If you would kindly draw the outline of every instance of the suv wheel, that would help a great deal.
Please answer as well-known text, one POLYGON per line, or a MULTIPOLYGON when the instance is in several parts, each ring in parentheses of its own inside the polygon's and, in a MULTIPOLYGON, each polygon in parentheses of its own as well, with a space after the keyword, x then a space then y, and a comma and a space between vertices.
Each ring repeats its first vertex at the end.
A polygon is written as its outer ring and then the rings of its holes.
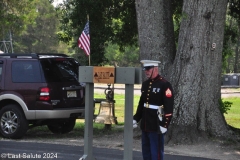
POLYGON ((0 111, 0 133, 1 133, 3 137, 8 138, 14 138, 12 139, 22 138, 27 131, 28 129, 28 122, 25 117, 23 113, 18 107, 17 105, 11 105, 13 104, 3 107, 0 111))
POLYGON ((47 125, 49 129, 52 133, 59 134, 64 134, 69 132, 72 131, 75 125, 76 119, 66 119, 68 120, 58 122, 52 123, 48 125, 47 125))

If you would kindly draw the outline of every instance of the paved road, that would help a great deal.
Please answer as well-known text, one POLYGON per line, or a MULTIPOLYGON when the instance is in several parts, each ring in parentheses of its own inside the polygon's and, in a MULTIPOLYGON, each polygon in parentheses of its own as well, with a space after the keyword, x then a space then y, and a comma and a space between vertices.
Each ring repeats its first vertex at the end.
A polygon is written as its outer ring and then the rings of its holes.
MULTIPOLYGON (((38 160, 42 159, 51 160, 57 159, 55 160, 78 160, 82 157, 84 153, 84 149, 83 146, 76 146, 56 144, 37 143, 31 142, 20 142, 12 140, 0 140, 0 152, 1 156, 0 159, 3 160, 18 159, 25 160, 23 159, 32 160, 38 160)), ((123 150, 112 149, 106 148, 101 148, 93 147, 93 156, 94 156, 96 160, 122 160, 123 158, 123 150)), ((195 157, 182 156, 176 155, 171 155, 167 154, 166 156, 165 154, 165 159, 170 160, 211 160, 211 159, 195 157)), ((133 160, 142 160, 141 152, 133 151, 133 160)))

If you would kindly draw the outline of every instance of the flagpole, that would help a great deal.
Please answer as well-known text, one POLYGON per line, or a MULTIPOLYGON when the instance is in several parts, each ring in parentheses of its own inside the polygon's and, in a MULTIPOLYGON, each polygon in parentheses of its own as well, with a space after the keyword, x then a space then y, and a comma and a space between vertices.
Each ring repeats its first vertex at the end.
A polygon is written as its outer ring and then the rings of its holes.
MULTIPOLYGON (((89 54, 89 67, 91 65, 90 60, 90 52, 89 54)), ((89 23, 89 15, 87 13, 87 20, 89 23)), ((92 45, 89 46, 90 51, 91 52, 90 46, 92 45)))
POLYGON ((89 55, 89 67, 90 65, 90 53, 89 55))

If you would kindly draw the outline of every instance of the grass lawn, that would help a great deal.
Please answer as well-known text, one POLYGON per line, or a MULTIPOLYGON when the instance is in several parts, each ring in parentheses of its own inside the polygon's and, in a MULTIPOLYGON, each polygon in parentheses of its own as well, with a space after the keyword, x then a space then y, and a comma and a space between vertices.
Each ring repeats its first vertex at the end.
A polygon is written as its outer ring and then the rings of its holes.
MULTIPOLYGON (((124 108, 125 100, 125 96, 121 94, 114 94, 115 106, 114 104, 115 108, 115 117, 117 117, 117 120, 119 124, 123 124, 124 120, 124 112, 125 106, 124 108)), ((133 113, 135 114, 140 96, 139 95, 135 96, 134 94, 134 109, 133 113)), ((105 95, 103 94, 94 94, 94 98, 101 98, 105 99, 105 95)), ((95 107, 95 114, 97 115, 99 111, 99 108, 100 104, 96 104, 95 107)))
POLYGON ((230 110, 227 111, 227 114, 224 114, 226 120, 229 125, 235 128, 239 128, 240 130, 240 98, 238 97, 234 97, 230 98, 230 97, 228 98, 223 98, 223 101, 227 101, 232 102, 232 104, 230 110))
MULTIPOLYGON (((234 97, 236 98, 224 98, 223 101, 228 101, 233 103, 230 109, 230 110, 227 111, 228 114, 224 114, 224 115, 226 119, 227 123, 233 127, 238 128, 240 129, 240 98, 234 97)), ((115 115, 119 124, 123 124, 124 120, 124 107, 125 99, 124 95, 120 94, 115 94, 114 97, 115 102, 116 100, 115 107, 115 115)), ((134 114, 135 114, 140 96, 138 95, 134 95, 134 114)), ((94 98, 101 98, 105 99, 105 95, 103 94, 96 94, 95 93, 94 98)), ((100 104, 96 104, 95 109, 95 114, 98 114, 100 104)))
MULTIPOLYGON (((224 114, 225 117, 228 124, 235 128, 236 128, 240 129, 240 98, 224 98, 223 101, 233 102, 232 103, 231 109, 226 112, 229 114, 224 114)), ((125 100, 125 96, 121 94, 115 94, 114 97, 115 102, 116 100, 115 107, 115 117, 117 117, 118 125, 123 125, 124 123, 124 111, 125 107, 124 106, 125 100)), ((107 134, 111 134, 115 132, 120 132, 124 129, 122 128, 117 128, 113 127, 111 131, 105 130, 104 129, 105 125, 100 123, 93 123, 94 136, 95 135, 101 136, 107 134)), ((55 138, 55 135, 50 132, 47 127, 48 126, 41 126, 29 130, 27 133, 27 137, 36 136, 40 136, 41 138, 41 133, 44 133, 46 136, 55 138)), ((72 137, 79 136, 84 136, 84 123, 85 123, 83 119, 77 119, 76 124, 74 131, 69 133, 68 136, 72 137)), ((138 103, 140 96, 135 94, 134 99, 134 109, 133 113, 135 113, 137 108, 138 103)), ((100 98, 105 99, 105 95, 103 94, 94 94, 94 98, 100 98)), ((96 102, 95 109, 95 115, 97 115, 99 111, 99 108, 100 104, 96 102)), ((63 135, 59 135, 64 137, 65 135, 64 133, 63 135)))
MULTIPOLYGON (((223 101, 228 101, 233 103, 231 107, 231 108, 226 112, 229 113, 224 115, 228 124, 235 128, 239 128, 240 130, 240 98, 224 98, 223 101)), ((115 94, 114 97, 115 102, 116 100, 115 107, 115 116, 117 117, 118 125, 123 125, 124 123, 124 110, 125 96, 121 94, 115 94)), ((101 136, 107 134, 111 134, 114 132, 120 132, 124 129, 122 128, 117 128, 113 127, 111 131, 105 130, 104 129, 104 124, 98 123, 93 123, 93 133, 96 135, 101 136)), ((73 136, 71 137, 78 136, 84 136, 84 120, 82 119, 77 119, 76 125, 74 131, 75 132, 70 132, 71 134, 72 135, 68 134, 68 136, 73 136)), ((33 135, 38 135, 35 133, 39 133, 39 131, 47 133, 51 133, 50 132, 46 126, 41 126, 43 127, 37 127, 33 129, 28 131, 27 134, 28 136, 33 135)), ((140 96, 135 94, 134 99, 134 114, 136 110, 140 96)), ((100 98, 105 99, 105 95, 103 94, 94 94, 94 98, 100 98)), ((99 107, 100 105, 98 102, 95 106, 95 114, 97 115, 99 111, 99 107)), ((54 134, 50 134, 47 136, 52 137, 54 137, 54 134)), ((61 135, 64 136, 64 135, 65 134, 61 135)))

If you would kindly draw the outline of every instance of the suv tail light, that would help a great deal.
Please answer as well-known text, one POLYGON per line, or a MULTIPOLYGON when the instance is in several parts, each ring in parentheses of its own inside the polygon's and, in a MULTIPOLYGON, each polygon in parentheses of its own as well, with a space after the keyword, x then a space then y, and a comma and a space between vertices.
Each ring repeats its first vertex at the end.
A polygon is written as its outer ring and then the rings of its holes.
POLYGON ((50 99, 50 89, 47 87, 43 87, 45 88, 40 88, 40 91, 39 100, 44 101, 49 101, 50 99))

